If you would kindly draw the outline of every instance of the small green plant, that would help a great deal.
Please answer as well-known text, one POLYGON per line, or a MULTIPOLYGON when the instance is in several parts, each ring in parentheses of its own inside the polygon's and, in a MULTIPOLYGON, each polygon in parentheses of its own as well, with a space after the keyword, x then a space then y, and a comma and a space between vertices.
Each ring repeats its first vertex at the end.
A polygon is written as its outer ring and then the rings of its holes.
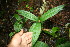
POLYGON ((29 8, 30 12, 33 12, 34 8, 33 10, 33 7, 30 7, 27 3, 26 8, 29 8))
POLYGON ((33 12, 34 11, 33 7, 30 7, 30 12, 33 12))
MULTIPOLYGON (((11 37, 16 33, 20 31, 22 28, 24 24, 21 17, 17 14, 14 14, 14 16, 16 19, 16 21, 13 26, 14 26, 14 28, 15 32, 12 32, 8 35, 11 37)), ((25 21, 26 21, 26 20, 25 19, 25 21)))
POLYGON ((14 32, 12 32, 8 35, 11 37, 16 33, 14 32))
POLYGON ((26 6, 27 7, 29 7, 28 3, 26 6))
POLYGON ((47 30, 43 30, 44 32, 53 36, 53 37, 57 37, 57 35, 55 33, 60 30, 58 27, 54 27, 51 29, 47 30))
MULTIPOLYGON (((33 23, 33 25, 30 27, 29 32, 33 32, 33 36, 32 36, 32 47, 35 47, 36 46, 36 47, 41 47, 42 45, 45 45, 43 47, 49 47, 45 43, 37 41, 41 32, 43 31, 41 29, 42 29, 42 25, 45 20, 49 19, 51 17, 58 13, 59 11, 61 11, 65 5, 61 5, 54 8, 53 8, 47 11, 46 13, 43 14, 43 15, 41 15, 41 17, 37 17, 33 14, 27 11, 24 10, 16 10, 18 12, 18 14, 24 16, 26 18, 36 22, 35 23, 33 23), (38 44, 40 44, 38 45, 38 44), (37 45, 38 45, 38 46, 37 45), (40 46, 39 46, 40 45, 40 46)), ((21 18, 18 16, 18 18, 16 16, 15 17, 18 20, 18 22, 15 22, 15 24, 14 24, 14 29, 16 32, 19 32, 20 30, 23 27, 22 25, 23 25, 21 18), (22 24, 21 23, 22 23, 22 24)), ((54 28, 53 27, 51 33, 54 35, 55 32, 58 31, 56 29, 59 29, 57 27, 54 27, 54 28), (54 32, 53 32, 54 31, 54 32)))

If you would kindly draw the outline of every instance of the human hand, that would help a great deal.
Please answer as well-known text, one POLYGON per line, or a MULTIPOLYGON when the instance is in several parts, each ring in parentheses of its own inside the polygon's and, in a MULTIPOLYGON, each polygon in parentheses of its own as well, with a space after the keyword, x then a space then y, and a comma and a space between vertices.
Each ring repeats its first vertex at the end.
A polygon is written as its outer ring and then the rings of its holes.
POLYGON ((31 40, 32 42, 32 32, 23 33, 23 30, 20 31, 20 32, 14 35, 9 45, 7 46, 10 47, 31 47, 32 43, 31 40))

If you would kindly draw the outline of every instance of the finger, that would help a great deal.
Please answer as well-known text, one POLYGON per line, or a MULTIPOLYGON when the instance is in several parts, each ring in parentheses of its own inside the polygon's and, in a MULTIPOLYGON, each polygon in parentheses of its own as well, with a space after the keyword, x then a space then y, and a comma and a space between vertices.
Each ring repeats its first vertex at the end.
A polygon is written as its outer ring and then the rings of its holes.
POLYGON ((21 36, 22 40, 22 44, 25 43, 26 43, 26 39, 25 36, 26 38, 26 33, 25 33, 21 36))
POLYGON ((31 42, 32 38, 32 32, 29 32, 25 33, 21 36, 22 40, 21 46, 22 45, 26 45, 31 42))
POLYGON ((26 36, 26 33, 24 33, 21 37, 22 39, 21 46, 27 47, 26 37, 25 39, 26 36))
POLYGON ((21 31, 18 33, 17 34, 21 36, 22 36, 24 31, 23 30, 22 28, 21 31))

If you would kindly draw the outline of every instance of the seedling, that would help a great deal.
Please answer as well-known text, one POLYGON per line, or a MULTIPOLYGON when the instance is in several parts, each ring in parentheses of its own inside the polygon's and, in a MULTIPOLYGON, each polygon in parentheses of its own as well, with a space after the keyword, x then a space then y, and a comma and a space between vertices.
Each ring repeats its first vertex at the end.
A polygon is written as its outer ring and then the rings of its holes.
POLYGON ((33 7, 30 7, 27 3, 26 8, 29 8, 30 12, 33 12, 34 8, 33 10, 33 7))
POLYGON ((60 30, 58 27, 54 27, 51 29, 44 29, 43 31, 48 34, 52 35, 53 37, 57 37, 57 35, 55 33, 60 30))
POLYGON ((29 5, 26 5, 26 7, 29 7, 29 5))
MULTIPOLYGON (((61 11, 65 5, 60 5, 60 6, 55 7, 47 11, 46 13, 43 14, 43 15, 41 15, 41 17, 37 17, 35 15, 27 11, 24 10, 16 10, 18 12, 18 14, 24 16, 26 18, 36 22, 35 23, 33 23, 33 25, 30 27, 29 32, 33 32, 33 36, 32 36, 32 47, 34 47, 35 46, 35 44, 38 44, 38 43, 41 44, 42 42, 39 43, 39 42, 36 41, 38 40, 39 36, 42 31, 41 29, 42 29, 42 26, 41 26, 43 22, 58 13, 59 11, 61 11)), ((20 29, 18 30, 18 28, 21 28, 22 27, 22 24, 19 23, 19 24, 16 25, 15 23, 14 26, 15 27, 14 29, 17 32, 20 31, 20 29), (17 26, 18 28, 16 28, 15 26, 17 26), (16 28, 16 29, 15 28, 16 28)), ((56 32, 56 30, 54 30, 54 34, 56 32)), ((21 17, 19 21, 21 21, 21 17)), ((38 47, 40 46, 38 45, 38 47)), ((45 47, 44 45, 43 47, 45 47)), ((18 19, 17 19, 18 20, 18 19)), ((52 32, 53 32, 53 31, 52 32)))

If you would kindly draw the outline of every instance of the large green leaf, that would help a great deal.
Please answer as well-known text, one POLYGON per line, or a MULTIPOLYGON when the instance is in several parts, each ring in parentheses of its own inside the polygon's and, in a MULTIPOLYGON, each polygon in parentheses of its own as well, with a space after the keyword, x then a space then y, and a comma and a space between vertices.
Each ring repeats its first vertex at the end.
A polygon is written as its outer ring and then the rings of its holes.
POLYGON ((34 46, 35 47, 49 47, 46 43, 39 41, 37 41, 34 46))
POLYGON ((34 21, 38 21, 38 17, 37 17, 33 14, 27 11, 21 10, 17 10, 18 13, 23 16, 29 19, 34 21))
POLYGON ((41 32, 41 23, 32 23, 34 24, 30 27, 29 32, 33 32, 32 41, 32 47, 34 45, 38 38, 41 32))
POLYGON ((19 32, 22 28, 22 24, 18 23, 20 22, 15 22, 14 26, 14 30, 17 32, 19 32))
POLYGON ((56 7, 55 7, 49 10, 40 17, 40 20, 41 22, 44 21, 53 16, 63 9, 63 7, 66 5, 61 5, 56 7))

